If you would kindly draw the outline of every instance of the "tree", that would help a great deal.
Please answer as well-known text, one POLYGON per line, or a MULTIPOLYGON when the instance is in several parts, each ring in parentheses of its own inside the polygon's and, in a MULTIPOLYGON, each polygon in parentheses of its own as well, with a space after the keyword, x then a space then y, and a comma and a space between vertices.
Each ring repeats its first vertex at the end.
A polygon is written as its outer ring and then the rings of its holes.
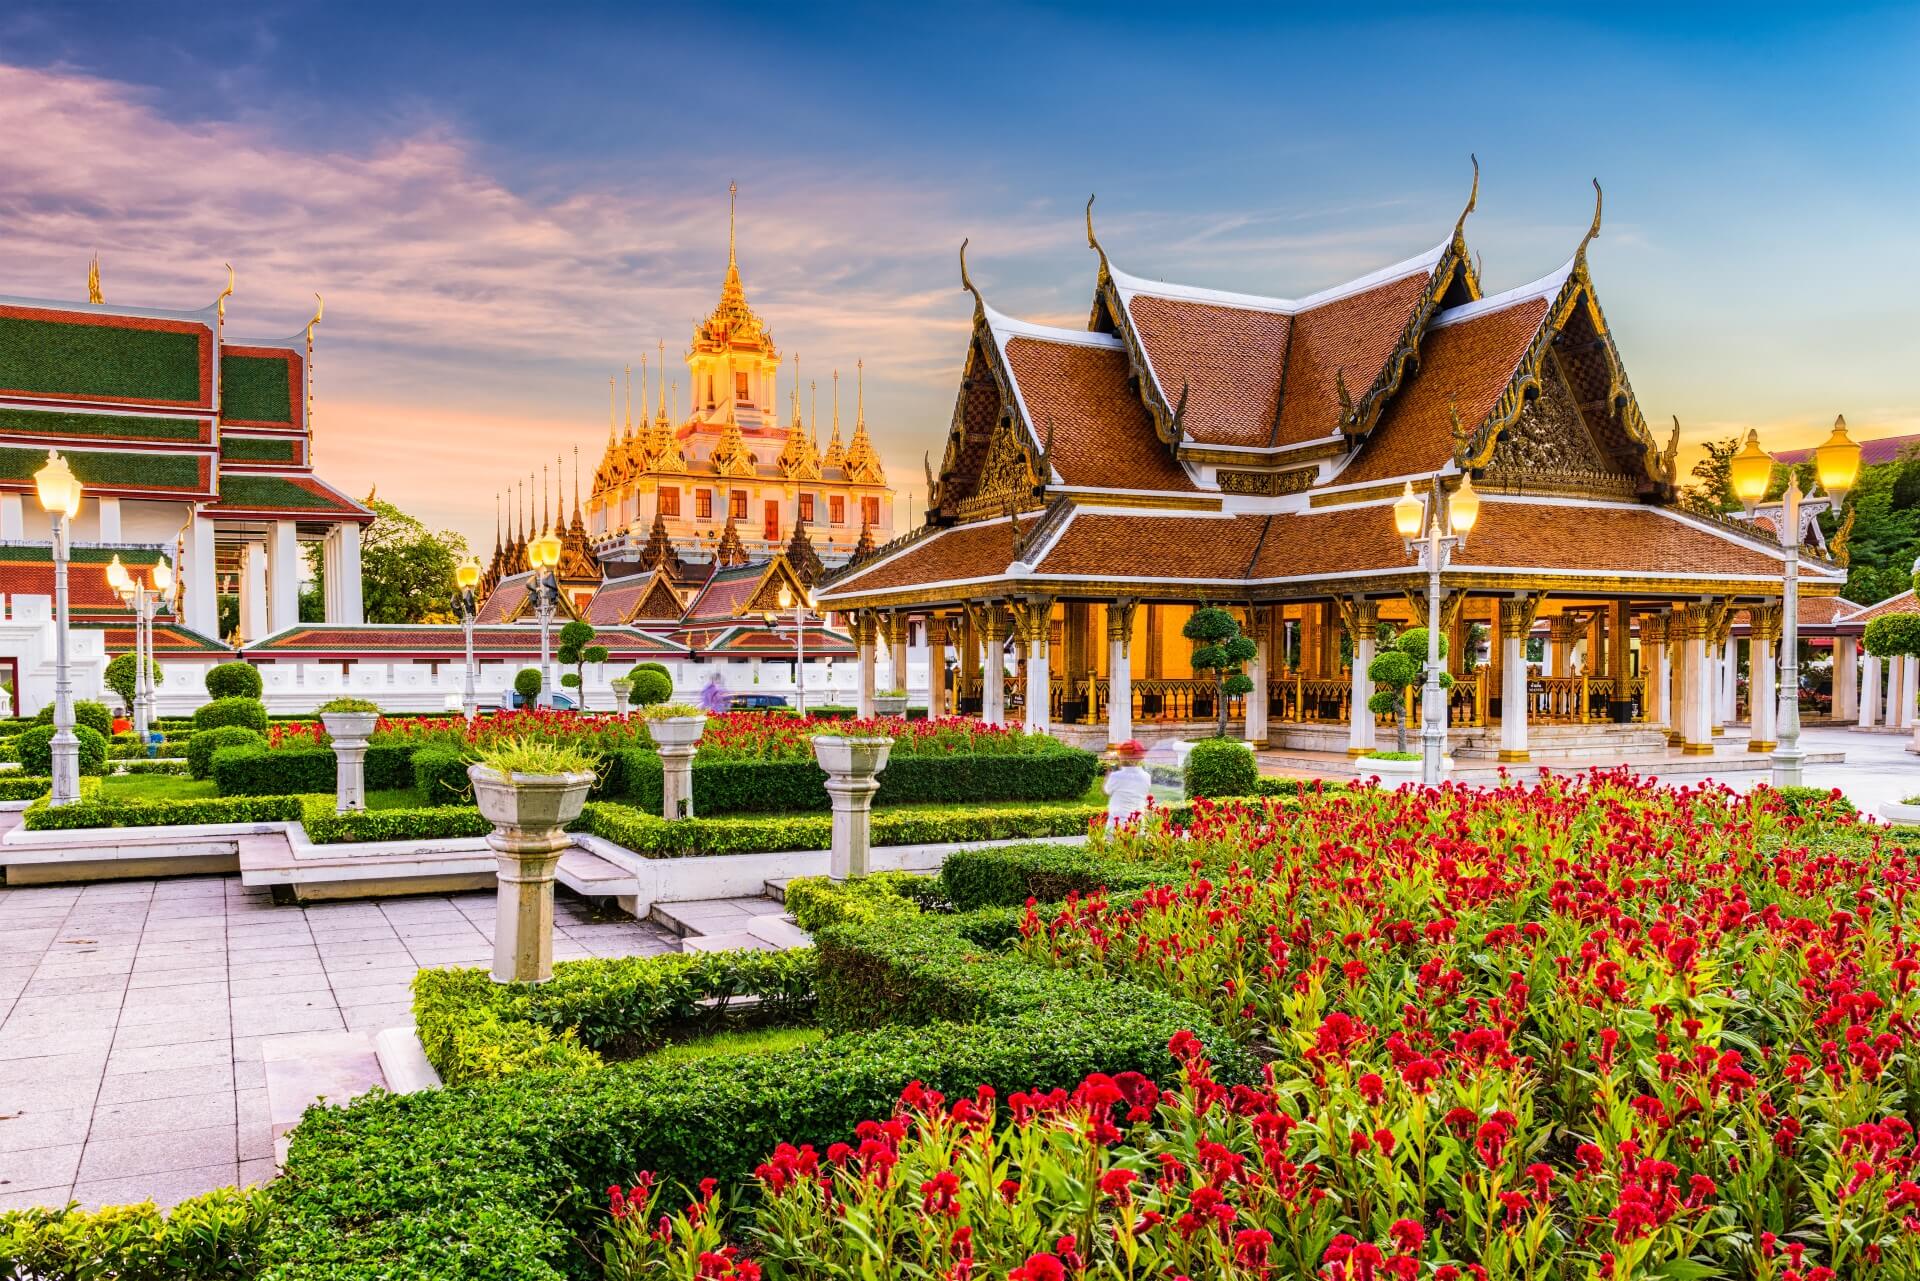
POLYGON ((644 664, 632 669, 629 676, 632 684, 629 694, 629 702, 635 706, 651 706, 668 701, 673 696, 672 680, 658 664, 644 664))
MULTIPOLYGON (((453 621, 454 568, 469 555, 465 537, 451 530, 430 531, 423 523, 392 504, 370 495, 364 505, 374 512, 375 519, 361 533, 361 576, 365 620, 370 623, 444 623, 453 621)), ((320 544, 309 544, 307 553, 313 581, 302 607, 302 619, 318 621, 325 590, 323 552, 320 544)))
POLYGON ((562 677, 562 685, 579 690, 579 708, 585 710, 584 685, 584 665, 588 663, 604 663, 608 656, 607 648, 591 644, 596 633, 592 625, 578 620, 572 620, 565 624, 559 632, 557 658, 563 664, 573 666, 575 670, 562 677))
MULTIPOLYGON (((1367 675, 1377 688, 1368 701, 1368 709, 1375 713, 1395 716, 1396 751, 1406 752, 1406 730, 1412 708, 1408 693, 1409 688, 1422 683, 1428 648, 1428 630, 1422 626, 1403 631, 1372 660, 1367 675)), ((1450 688, 1453 682, 1450 674, 1443 670, 1439 676, 1442 689, 1450 688)), ((1443 663, 1447 655, 1447 641, 1444 635, 1440 639, 1440 656, 1443 663)))
POLYGON ((514 690, 520 697, 524 706, 532 706, 538 699, 542 690, 543 680, 541 671, 537 668, 525 668, 516 674, 513 685, 514 690))
MULTIPOLYGON (((1920 656, 1920 614, 1888 614, 1872 620, 1867 624, 1863 636, 1863 644, 1868 653, 1880 658, 1913 657, 1920 656)), ((1915 746, 1920 746, 1920 725, 1916 725, 1914 740, 1915 746)))
POLYGON ((1257 654, 1255 642, 1241 634, 1238 622, 1228 610, 1211 606, 1198 609, 1189 618, 1182 632, 1187 639, 1201 642, 1190 660, 1195 671, 1214 672, 1216 687, 1217 737, 1226 738, 1226 699, 1232 695, 1245 694, 1253 688, 1253 682, 1240 669, 1257 654))
POLYGON ((1705 442, 1706 457, 1695 463, 1691 471, 1695 481, 1680 494, 1680 504, 1687 509, 1710 515, 1733 511, 1742 507, 1731 484, 1731 459, 1742 447, 1741 437, 1733 436, 1722 440, 1705 442))
MULTIPOLYGON (((108 663, 103 678, 105 686, 120 697, 126 709, 131 715, 136 689, 137 665, 135 654, 129 652, 117 656, 108 663)), ((152 684, 157 688, 163 681, 163 670, 157 661, 149 659, 149 676, 152 684)))

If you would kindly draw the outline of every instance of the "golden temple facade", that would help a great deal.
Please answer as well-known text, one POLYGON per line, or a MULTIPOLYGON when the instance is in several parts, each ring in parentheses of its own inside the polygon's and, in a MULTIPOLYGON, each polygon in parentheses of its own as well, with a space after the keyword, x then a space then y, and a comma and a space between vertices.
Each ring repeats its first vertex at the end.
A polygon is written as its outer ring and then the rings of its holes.
POLYGON ((661 526, 674 553, 689 563, 713 562, 736 541, 755 562, 781 552, 799 531, 827 567, 845 564, 859 546, 886 543, 894 534, 894 498, 864 419, 863 369, 858 371, 852 436, 842 439, 838 371, 832 376, 830 438, 823 450, 818 439, 817 385, 810 387, 809 413, 803 421, 797 356, 783 423, 779 383, 783 362, 770 329, 746 299, 736 255, 733 211, 730 199, 728 263, 718 305, 695 327, 685 357, 687 383, 667 379, 665 343, 660 344, 657 393, 651 393, 644 361, 637 418, 629 370, 624 419, 611 383, 609 439, 595 474, 585 512, 588 535, 601 561, 639 560, 661 526))

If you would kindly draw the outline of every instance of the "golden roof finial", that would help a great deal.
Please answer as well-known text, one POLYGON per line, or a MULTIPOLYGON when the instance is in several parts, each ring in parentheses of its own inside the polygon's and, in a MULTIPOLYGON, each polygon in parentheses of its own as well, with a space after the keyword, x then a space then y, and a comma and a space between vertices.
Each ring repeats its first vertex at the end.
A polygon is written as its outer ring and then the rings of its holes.
POLYGON ((98 256, 97 250, 90 262, 87 285, 89 303, 93 305, 102 305, 104 301, 102 291, 98 256))
MULTIPOLYGON (((631 439, 633 432, 633 422, 632 407, 633 401, 632 378, 632 367, 629 362, 625 367, 626 387, 626 404, 625 421, 622 434, 623 439, 631 439)), ((642 390, 641 399, 643 410, 646 402, 645 381, 645 358, 643 354, 642 363, 642 390)))
POLYGON ((1479 169, 1476 153, 1470 153, 1473 170, 1473 175, 1469 198, 1457 220, 1453 235, 1457 239, 1462 236, 1465 220, 1476 209, 1479 177, 1479 169))
POLYGON ((1595 205, 1590 227, 1581 240, 1575 256, 1576 260, 1583 261, 1589 243, 1600 234, 1602 221, 1602 206, 1603 200, 1601 187, 1596 177, 1591 181, 1595 192, 1595 205))
POLYGON ((609 448, 617 443, 619 426, 618 414, 617 381, 615 377, 609 376, 609 448))
POLYGON ((541 488, 540 493, 542 505, 542 527, 543 531, 551 527, 551 522, 548 498, 548 473, 547 466, 543 463, 541 470, 541 488))
MULTIPOLYGON (((217 317, 220 322, 224 323, 225 304, 227 299, 233 294, 235 285, 234 271, 230 264, 223 264, 227 273, 227 284, 216 300, 217 317)), ((313 323, 318 321, 318 314, 313 323)))
POLYGON ((574 497, 573 510, 575 523, 579 523, 581 513, 580 492, 579 447, 576 443, 573 447, 574 463, 574 497))
POLYGON ((809 384, 811 400, 809 420, 809 435, 817 450, 818 445, 817 380, 810 380, 809 384))
POLYGON ((856 432, 864 427, 864 361, 862 357, 856 361, 857 379, 857 395, 856 432))
POLYGON ((664 352, 665 346, 664 340, 658 340, 659 358, 659 365, 661 372, 661 385, 659 395, 659 418, 664 423, 667 419, 667 369, 664 352))
MULTIPOLYGON (((307 386, 306 409, 306 426, 310 438, 314 414, 314 380, 313 369, 314 329, 322 321, 324 313, 324 298, 316 291, 316 310, 305 328, 306 352, 306 380, 307 386)), ((222 300, 233 291, 232 270, 229 266, 229 280, 226 292, 222 296, 222 300)), ((224 300, 220 305, 224 309, 224 300)))
POLYGON ((736 267, 736 221, 737 183, 730 180, 729 187, 729 268, 736 267))

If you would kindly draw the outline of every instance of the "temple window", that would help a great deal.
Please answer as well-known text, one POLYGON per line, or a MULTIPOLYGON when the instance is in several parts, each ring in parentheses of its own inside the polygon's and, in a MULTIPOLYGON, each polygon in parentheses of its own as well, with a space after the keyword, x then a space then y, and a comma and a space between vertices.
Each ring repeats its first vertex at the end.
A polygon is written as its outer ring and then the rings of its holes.
POLYGON ((798 496, 798 518, 801 522, 810 523, 814 520, 814 495, 810 493, 803 493, 798 496))
POLYGON ((775 500, 766 500, 763 505, 763 537, 770 541, 777 540, 780 536, 780 504, 775 500))
POLYGON ((732 490, 730 496, 730 517, 737 520, 743 520, 747 518, 747 510, 748 496, 746 490, 732 490))
POLYGON ((845 500, 843 496, 835 495, 829 499, 830 521, 832 525, 843 525, 845 521, 845 500))
POLYGON ((713 492, 708 489, 698 489, 695 494, 695 513, 697 518, 704 520, 711 519, 713 512, 713 492))
POLYGON ((735 382, 735 400, 740 402, 751 403, 752 399, 749 382, 749 375, 745 372, 736 372, 734 376, 735 382))
POLYGON ((658 490, 659 512, 663 517, 678 517, 680 513, 680 490, 676 487, 667 487, 658 490))
POLYGON ((712 408, 716 405, 715 394, 715 387, 713 375, 709 374, 706 380, 707 386, 706 397, 707 407, 712 408))
POLYGON ((880 522, 880 499, 876 496, 861 497, 861 504, 863 519, 867 524, 878 526, 880 522))

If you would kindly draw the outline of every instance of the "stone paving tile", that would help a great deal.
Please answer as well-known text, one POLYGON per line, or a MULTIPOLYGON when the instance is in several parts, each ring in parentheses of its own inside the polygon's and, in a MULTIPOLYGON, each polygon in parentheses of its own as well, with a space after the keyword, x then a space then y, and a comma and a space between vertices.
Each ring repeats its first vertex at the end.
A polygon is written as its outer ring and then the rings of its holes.
MULTIPOLYGON (((78 887, 0 887, 0 1102, 0 1208, 63 1203, 69 1195, 90 1206, 152 1199, 164 1206, 219 1185, 263 1182, 273 1175, 273 1142, 266 1098, 262 1045, 277 1036, 341 1030, 374 1032, 411 1021, 410 982, 420 968, 489 964, 495 900, 487 893, 285 907, 225 876, 78 887)), ((656 954, 675 944, 655 926, 604 915, 565 897, 556 906, 555 956, 656 954)))

